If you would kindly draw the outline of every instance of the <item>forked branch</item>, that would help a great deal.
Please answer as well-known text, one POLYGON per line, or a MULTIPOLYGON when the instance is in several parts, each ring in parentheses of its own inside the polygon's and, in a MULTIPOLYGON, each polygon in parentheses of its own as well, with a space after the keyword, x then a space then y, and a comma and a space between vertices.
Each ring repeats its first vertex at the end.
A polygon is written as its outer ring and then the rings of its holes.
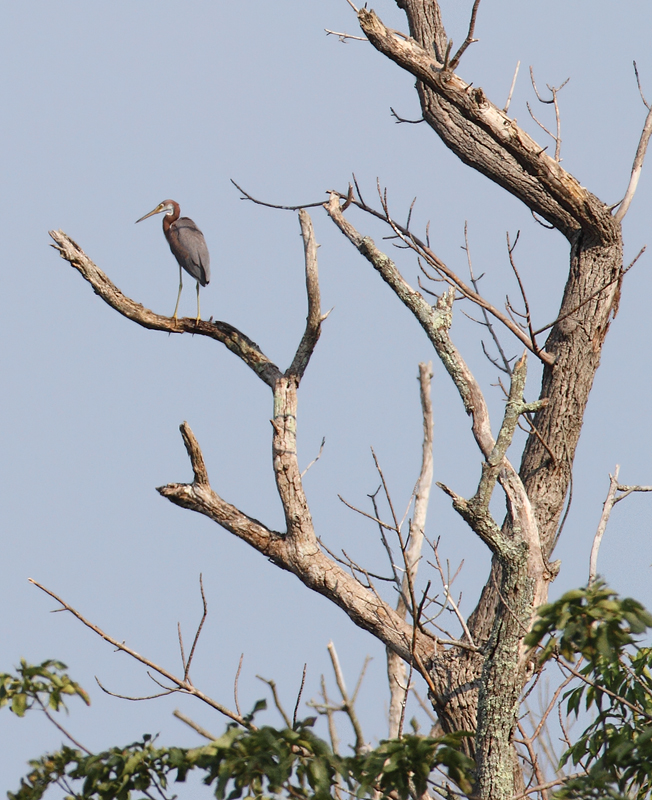
POLYGON ((603 509, 596 533, 593 542, 590 557, 589 575, 588 582, 589 586, 594 582, 597 576, 597 560, 600 547, 613 507, 620 501, 624 499, 630 494, 636 492, 652 492, 652 486, 631 485, 621 485, 618 481, 620 466, 616 465, 613 475, 610 475, 610 484, 607 496, 603 505, 603 509))
POLYGON ((34 580, 29 578, 31 583, 58 602, 61 606, 61 610, 65 610, 69 612, 87 627, 118 650, 127 654, 164 678, 172 684, 176 690, 196 697, 240 725, 250 729, 255 729, 251 722, 209 697, 192 685, 186 677, 180 679, 168 670, 136 652, 136 651, 106 633, 96 625, 88 620, 78 611, 53 592, 34 580))
MULTIPOLYGON (((523 399, 527 368, 526 358, 524 354, 516 364, 512 372, 509 396, 499 434, 491 451, 483 464, 481 477, 474 497, 467 501, 442 484, 438 484, 453 500, 454 508, 489 547, 495 553, 503 558, 510 559, 515 544, 513 536, 506 536, 492 517, 489 507, 494 488, 501 474, 505 474, 502 482, 508 501, 512 504, 523 500, 524 492, 522 485, 506 458, 507 451, 512 442, 519 418, 523 414, 535 412, 547 404, 545 399, 526 404, 523 399)), ((522 519, 518 525, 519 530, 522 526, 522 519)))
POLYGON ((637 188, 650 138, 652 134, 652 109, 644 99, 645 104, 648 108, 648 112, 639 141, 632 168, 629 183, 625 195, 614 216, 615 221, 620 223, 624 218, 631 204, 637 188))
MULTIPOLYGON (((413 628, 373 591, 363 586, 339 564, 323 552, 316 537, 296 461, 296 387, 293 380, 282 379, 277 386, 274 425, 274 469, 288 527, 285 533, 273 531, 224 500, 209 485, 195 481, 189 484, 174 483, 158 488, 159 493, 177 505, 203 514, 257 550, 277 566, 294 574, 309 588, 325 596, 345 611, 355 624, 371 633, 387 646, 398 652, 408 662, 412 657, 413 628)), ((188 425, 184 422, 182 429, 186 441, 191 443, 188 452, 195 475, 201 474, 201 450, 188 425)), ((428 661, 434 646, 434 636, 418 631, 415 656, 422 664, 428 661)))

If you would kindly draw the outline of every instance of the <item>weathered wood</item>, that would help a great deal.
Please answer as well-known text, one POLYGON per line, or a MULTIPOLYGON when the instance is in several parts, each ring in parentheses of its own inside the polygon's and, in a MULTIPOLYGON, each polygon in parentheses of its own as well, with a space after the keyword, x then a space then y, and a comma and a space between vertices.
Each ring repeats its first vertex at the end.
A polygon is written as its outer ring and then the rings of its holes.
MULTIPOLYGON (((557 228, 570 241, 570 268, 557 323, 552 327, 544 350, 554 358, 553 364, 545 364, 539 398, 548 402, 533 417, 537 433, 527 438, 518 478, 525 492, 536 540, 524 535, 513 506, 502 527, 503 540, 514 544, 513 552, 495 550, 490 577, 468 622, 474 641, 487 643, 484 660, 475 653, 450 650, 433 657, 430 676, 438 691, 430 693, 444 730, 476 729, 477 796, 497 800, 513 796, 515 783, 511 734, 516 720, 518 698, 528 676, 527 654, 519 644, 537 605, 545 601, 548 582, 558 567, 548 565, 569 485, 572 466, 586 408, 610 320, 617 310, 622 269, 622 238, 620 220, 613 217, 606 205, 585 188, 499 108, 490 102, 480 87, 466 84, 445 65, 448 42, 437 0, 397 0, 397 5, 406 11, 411 38, 405 39, 386 28, 374 12, 363 8, 358 15, 361 28, 375 49, 415 76, 423 117, 451 151, 463 161, 517 197, 534 212, 557 228), (539 556, 531 558, 533 546, 539 556)), ((417 313, 418 302, 393 288, 424 326, 423 314, 417 313)), ((472 528, 475 521, 464 500, 458 497, 456 508, 465 511, 472 528)), ((488 542, 496 532, 489 527, 482 535, 488 542)))

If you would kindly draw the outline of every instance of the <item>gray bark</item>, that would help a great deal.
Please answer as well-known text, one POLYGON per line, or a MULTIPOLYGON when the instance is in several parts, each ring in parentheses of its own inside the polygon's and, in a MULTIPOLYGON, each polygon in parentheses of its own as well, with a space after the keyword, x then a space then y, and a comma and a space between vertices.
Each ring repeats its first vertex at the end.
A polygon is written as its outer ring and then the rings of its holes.
MULTIPOLYGON (((530 434, 523 453, 519 475, 534 513, 541 552, 546 562, 550 558, 567 492, 585 411, 610 321, 617 311, 622 267, 622 242, 620 221, 615 221, 606 205, 584 188, 484 95, 481 88, 471 88, 444 65, 448 43, 437 0, 397 0, 397 5, 406 12, 411 40, 402 40, 387 30, 373 11, 361 10, 358 17, 363 31, 375 48, 417 77, 417 90, 424 118, 451 151, 463 161, 514 195, 568 238, 570 245, 570 268, 559 313, 560 321, 552 328, 544 349, 554 357, 554 364, 545 364, 539 398, 549 401, 535 413, 534 424, 539 435, 530 434)), ((554 577, 556 567, 549 567, 544 581, 531 580, 519 542, 524 543, 511 512, 503 524, 503 532, 514 544, 513 552, 494 552, 491 574, 468 624, 475 642, 487 643, 483 656, 473 652, 449 650, 433 657, 429 672, 437 690, 430 695, 445 731, 476 729, 477 795, 492 800, 513 796, 515 785, 511 740, 520 695, 528 675, 527 660, 519 645, 536 606, 545 600, 546 583, 554 577)))

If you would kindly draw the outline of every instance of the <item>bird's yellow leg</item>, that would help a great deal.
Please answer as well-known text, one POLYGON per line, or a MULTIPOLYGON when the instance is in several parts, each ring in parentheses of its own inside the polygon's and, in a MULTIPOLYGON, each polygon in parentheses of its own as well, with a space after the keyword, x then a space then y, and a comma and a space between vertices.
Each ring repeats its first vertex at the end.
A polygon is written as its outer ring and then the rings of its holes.
POLYGON ((175 308, 173 315, 173 319, 175 320, 177 319, 177 315, 180 298, 182 290, 182 269, 180 265, 179 269, 180 277, 179 289, 177 298, 175 308))
POLYGON ((200 320, 200 285, 198 280, 196 284, 197 298, 197 313, 196 322, 198 323, 200 320))

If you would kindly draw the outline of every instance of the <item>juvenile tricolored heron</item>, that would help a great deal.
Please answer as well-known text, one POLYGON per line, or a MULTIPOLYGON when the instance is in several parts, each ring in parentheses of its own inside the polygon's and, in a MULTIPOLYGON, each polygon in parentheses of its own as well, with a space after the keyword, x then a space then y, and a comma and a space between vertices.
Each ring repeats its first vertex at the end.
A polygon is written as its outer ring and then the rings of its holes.
POLYGON ((210 259, 207 246, 203 234, 192 220, 187 217, 180 217, 180 208, 178 203, 173 200, 165 200, 150 212, 139 219, 137 223, 158 213, 164 213, 163 222, 163 231, 171 250, 179 265, 180 283, 173 319, 177 320, 177 314, 182 288, 182 267, 197 281, 197 313, 196 322, 200 321, 200 310, 199 287, 208 285, 210 278, 210 259))

